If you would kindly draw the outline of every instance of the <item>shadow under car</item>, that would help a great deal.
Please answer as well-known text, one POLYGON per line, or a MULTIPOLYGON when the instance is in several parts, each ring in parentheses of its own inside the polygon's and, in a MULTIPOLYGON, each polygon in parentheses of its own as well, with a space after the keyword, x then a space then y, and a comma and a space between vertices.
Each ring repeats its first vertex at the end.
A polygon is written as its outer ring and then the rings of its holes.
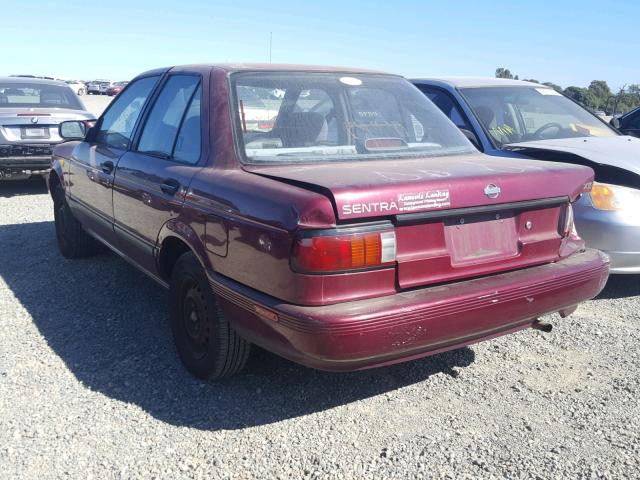
POLYGON ((8 198, 16 196, 43 194, 47 193, 47 187, 44 178, 32 178, 27 180, 0 180, 0 197, 8 198))
POLYGON ((232 429, 271 423, 320 411, 370 397, 422 381, 434 374, 442 372, 454 375, 453 368, 470 366, 476 358, 473 349, 465 348, 393 366, 351 373, 329 373, 306 368, 256 348, 246 368, 238 376, 216 383, 206 383, 193 378, 182 366, 175 351, 167 314, 167 293, 116 255, 105 254, 82 260, 66 260, 58 253, 53 222, 0 225, 0 275, 26 310, 54 353, 60 357, 77 379, 89 388, 112 398, 137 405, 157 419, 171 424, 209 430, 232 429))

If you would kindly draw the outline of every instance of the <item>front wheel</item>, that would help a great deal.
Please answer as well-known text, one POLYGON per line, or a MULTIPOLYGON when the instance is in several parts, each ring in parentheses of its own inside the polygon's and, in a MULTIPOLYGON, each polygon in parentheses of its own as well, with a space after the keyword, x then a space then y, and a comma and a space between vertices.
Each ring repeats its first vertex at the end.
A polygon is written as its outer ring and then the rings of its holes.
POLYGON ((193 253, 189 252, 184 254, 178 259, 172 272, 170 288, 170 307, 171 323, 174 339, 178 353, 187 370, 197 377, 203 379, 213 380, 231 376, 240 371, 246 364, 250 351, 250 343, 241 337, 229 323, 211 288, 203 268, 193 253))
POLYGON ((60 185, 56 185, 54 192, 54 216, 56 236, 60 252, 65 258, 77 258, 86 257, 96 253, 97 249, 96 241, 83 229, 80 223, 73 215, 67 203, 63 189, 60 185))

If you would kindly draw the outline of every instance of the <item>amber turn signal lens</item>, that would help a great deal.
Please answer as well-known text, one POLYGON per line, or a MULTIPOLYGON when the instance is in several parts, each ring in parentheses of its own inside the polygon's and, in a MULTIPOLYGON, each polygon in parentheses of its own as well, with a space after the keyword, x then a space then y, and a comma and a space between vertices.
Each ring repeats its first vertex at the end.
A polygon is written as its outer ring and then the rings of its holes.
POLYGON ((608 210, 612 211, 619 210, 614 191, 610 186, 606 184, 594 183, 591 192, 591 197, 593 205, 596 209, 603 210, 608 210))
POLYGON ((617 211, 624 210, 634 212, 640 208, 640 190, 636 188, 631 188, 618 185, 606 184, 595 182, 591 194, 592 204, 594 208, 607 211, 617 211))

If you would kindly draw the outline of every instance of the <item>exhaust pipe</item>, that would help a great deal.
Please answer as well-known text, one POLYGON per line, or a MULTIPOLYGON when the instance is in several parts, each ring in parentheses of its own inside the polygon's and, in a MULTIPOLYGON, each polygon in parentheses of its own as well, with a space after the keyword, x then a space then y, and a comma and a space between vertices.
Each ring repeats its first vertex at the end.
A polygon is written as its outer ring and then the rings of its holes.
POLYGON ((546 333, 550 333, 551 332, 553 328, 552 324, 544 322, 542 322, 536 319, 532 324, 531 327, 537 330, 538 330, 542 331, 546 333))

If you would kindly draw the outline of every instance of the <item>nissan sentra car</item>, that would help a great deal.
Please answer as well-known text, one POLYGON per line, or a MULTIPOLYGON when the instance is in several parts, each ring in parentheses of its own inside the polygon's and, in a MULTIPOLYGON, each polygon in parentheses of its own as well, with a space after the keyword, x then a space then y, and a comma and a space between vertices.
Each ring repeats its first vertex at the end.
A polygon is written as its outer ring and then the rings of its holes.
POLYGON ((608 258, 597 250, 587 249, 573 226, 572 205, 591 188, 594 173, 587 167, 547 162, 498 159, 480 154, 457 128, 409 82, 398 76, 355 69, 241 64, 237 65, 191 65, 147 71, 130 82, 87 133, 82 122, 64 122, 59 129, 68 142, 56 148, 49 187, 54 199, 56 235, 62 255, 69 258, 91 255, 98 240, 169 290, 171 324, 178 353, 188 370, 200 378, 222 378, 242 369, 252 343, 304 365, 327 370, 355 370, 410 360, 531 327, 549 330, 538 318, 552 312, 569 315, 579 303, 598 294, 608 278, 608 258))
POLYGON ((74 119, 89 122, 95 120, 95 116, 87 111, 81 101, 70 87, 62 82, 32 78, 9 77, 0 79, 0 181, 9 180, 22 180, 37 176, 47 176, 51 167, 52 147, 63 140, 58 136, 58 126, 61 121, 74 119))
POLYGON ((640 274, 640 145, 640 139, 621 135, 601 119, 559 92, 547 86, 530 82, 490 78, 460 78, 418 79, 413 81, 484 153, 498 157, 527 158, 565 162, 589 166, 594 169, 596 182, 591 192, 582 196, 575 205, 576 226, 588 246, 605 251, 611 260, 611 274, 640 274))

